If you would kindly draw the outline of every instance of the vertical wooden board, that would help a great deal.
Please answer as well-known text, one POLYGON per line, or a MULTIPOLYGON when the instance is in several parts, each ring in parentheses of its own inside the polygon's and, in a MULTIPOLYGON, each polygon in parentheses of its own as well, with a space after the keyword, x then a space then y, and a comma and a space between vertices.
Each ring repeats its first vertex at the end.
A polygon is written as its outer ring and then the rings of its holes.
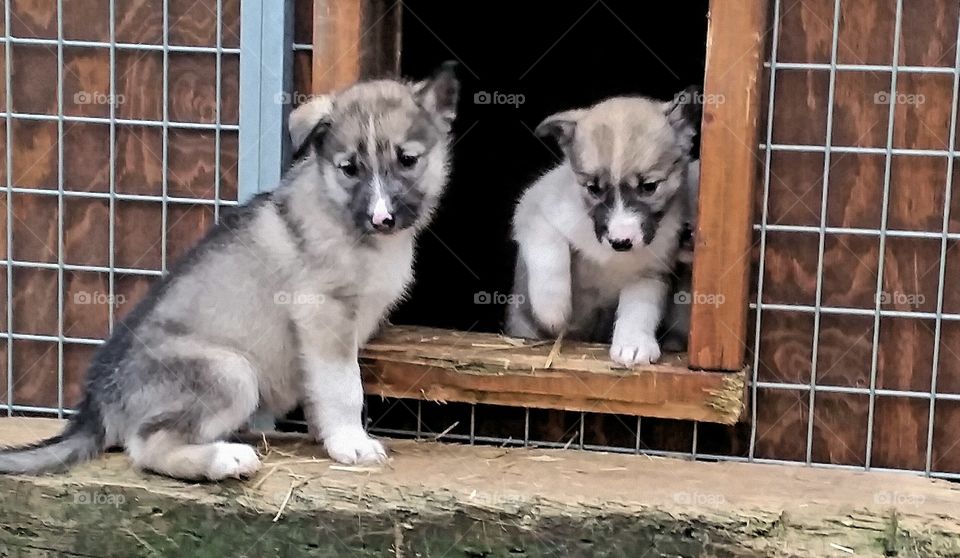
POLYGON ((141 301, 148 291, 149 287, 158 278, 149 276, 126 274, 117 274, 115 277, 115 282, 116 304, 114 308, 115 315, 115 319, 120 320, 128 313, 141 301))
POLYGON ((144 202, 119 200, 115 206, 115 237, 120 240, 115 245, 115 266, 122 267, 157 270, 161 269, 161 238, 162 222, 161 205, 157 202, 144 202))
POLYGON ((834 306, 873 309, 876 303, 875 294, 879 261, 879 239, 875 237, 854 235, 829 234, 825 236, 821 303, 826 306, 834 306))
POLYGON ((75 122, 69 124, 62 139, 64 146, 64 186, 66 190, 90 192, 108 192, 110 184, 110 125, 75 122))
POLYGON ((116 77, 117 99, 116 117, 124 119, 139 119, 159 121, 163 116, 163 90, 162 73, 163 58, 161 53, 124 50, 117 50, 116 55, 116 77))
POLYGON ((238 201, 238 172, 239 140, 237 132, 221 132, 221 145, 220 174, 221 178, 220 189, 220 196, 221 200, 238 201))
POLYGON ((312 91, 316 93, 323 93, 341 88, 358 80, 360 76, 360 55, 362 29, 361 0, 315 0, 314 7, 312 91))
POLYGON ((109 266, 109 224, 110 218, 109 199, 66 198, 64 202, 64 262, 73 265, 86 265, 109 266))
POLYGON ((20 333, 50 335, 57 335, 57 313, 58 307, 57 286, 57 271, 49 269, 23 268, 14 268, 13 277, 13 332, 20 333))
POLYGON ((239 91, 240 84, 239 55, 223 55, 221 63, 221 112, 220 116, 222 124, 231 125, 235 125, 239 123, 239 91))
POLYGON ((398 77, 400 69, 400 41, 402 2, 384 2, 380 0, 363 0, 362 12, 363 24, 361 58, 361 79, 392 77, 398 77))
POLYGON ((118 42, 152 44, 161 44, 163 40, 163 0, 116 0, 116 38, 118 42))
POLYGON ((897 0, 844 0, 841 4, 840 23, 838 41, 838 62, 846 64, 890 64, 893 53, 895 15, 897 0))
POLYGON ((942 229, 946 182, 947 158, 941 157, 894 156, 891 163, 891 176, 889 200, 888 229, 927 231, 940 233, 942 229))
POLYGON ((57 114, 57 84, 58 69, 56 49, 46 46, 40 46, 19 44, 14 46, 11 53, 11 66, 12 107, 15 112, 53 115, 57 114))
MULTIPOLYGON (((777 151, 771 154, 771 176, 768 201, 768 223, 782 225, 797 225, 818 226, 821 205, 824 153, 777 151)), ((757 196, 761 201, 763 196, 757 196)))
POLYGON ((911 0, 903 3, 903 7, 900 52, 900 65, 918 66, 948 67, 953 65, 956 54, 957 25, 960 20, 960 3, 953 0, 911 0))
POLYGON ((116 128, 116 148, 115 185, 117 193, 130 194, 158 195, 162 193, 163 164, 162 155, 162 133, 159 128, 123 125, 116 128))
POLYGON ((805 233, 779 232, 768 232, 765 258, 763 303, 812 305, 815 303, 817 262, 819 239, 817 235, 805 233))
MULTIPOLYGON (((945 278, 946 282, 944 292, 943 311, 949 313, 960 314, 960 289, 950 287, 960 276, 960 241, 954 240, 948 240, 945 267, 945 278)), ((960 352, 960 346, 956 349, 960 352)))
POLYGON ((57 39, 57 0, 9 0, 11 13, 11 34, 15 37, 57 39))
POLYGON ((222 5, 222 19, 221 42, 223 47, 228 48, 240 48, 241 27, 240 6, 241 0, 223 0, 222 5))
MULTIPOLYGON (((0 43, 0 75, 6 76, 7 72, 6 59, 6 49, 7 47, 5 43, 0 43)), ((0 81, 0 107, 6 108, 7 104, 6 78, 0 81)), ((0 9, 2 9, 2 4, 0 4, 0 9)), ((4 123, 6 119, 3 119, 4 123)), ((2 27, 1 23, 0 27, 2 27)))
POLYGON ((169 115, 171 120, 181 122, 214 123, 216 112, 216 91, 215 56, 208 54, 184 53, 171 53, 169 57, 169 91, 168 95, 169 115))
POLYGON ((817 374, 817 385, 823 385, 863 388, 869 387, 872 354, 874 317, 870 316, 853 316, 830 314, 822 314, 818 343, 817 374))
POLYGON ((13 221, 13 244, 12 249, 14 260, 53 263, 57 261, 57 230, 58 208, 57 198, 53 196, 14 193, 12 205, 13 221))
POLYGON ((898 76, 897 96, 890 101, 895 102, 894 133, 894 148, 900 148, 945 150, 949 148, 948 140, 952 107, 953 76, 943 74, 903 73, 898 76))
POLYGON ((57 376, 58 356, 57 343, 21 340, 14 340, 13 345, 13 399, 15 404, 52 407, 56 407, 58 402, 57 392, 58 382, 57 376))
MULTIPOLYGON (((168 0, 169 12, 169 43, 174 45, 197 46, 205 46, 210 47, 216 45, 217 16, 216 9, 216 0, 168 0)), ((283 9, 278 5, 276 9, 283 9)))
POLYGON ((877 387, 883 389, 929 392, 931 388, 935 322, 931 320, 916 318, 882 317, 880 326, 877 372, 877 387))
POLYGON ((305 51, 296 51, 293 57, 293 73, 292 108, 302 104, 311 97, 312 57, 310 53, 305 51))
POLYGON ((68 0, 62 2, 63 16, 63 35, 66 40, 77 40, 109 42, 110 38, 110 0, 68 0))
POLYGON ((110 305, 109 276, 105 273, 78 271, 69 271, 64 273, 64 327, 65 335, 72 337, 103 338, 107 336, 110 305))
MULTIPOLYGON (((955 157, 951 188, 952 194, 950 208, 949 232, 960 232, 960 166, 960 162, 955 157)), ((960 120, 960 111, 958 111, 958 120, 960 120)), ((960 125, 956 128, 960 131, 960 125)))
POLYGON ((83 399, 84 391, 84 383, 89 365, 95 351, 96 347, 90 345, 67 343, 64 347, 64 405, 68 408, 76 408, 83 399))
POLYGON ((869 397, 865 395, 827 392, 819 392, 816 396, 814 406, 814 428, 812 444, 812 458, 814 462, 861 466, 866 462, 865 456, 867 432, 869 397))
POLYGON ((938 393, 960 394, 960 321, 944 320, 942 324, 940 347, 940 356, 937 389, 938 393))
POLYGON ((884 266, 883 290, 880 294, 881 308, 891 310, 933 312, 936 310, 940 260, 940 240, 893 237, 887 239, 884 266))
POLYGON ((57 185, 58 128, 56 122, 15 119, 12 123, 12 173, 11 180, 14 187, 56 189, 57 185))
POLYGON ((812 313, 776 311, 764 311, 760 337, 757 375, 758 381, 780 383, 809 384, 811 369, 814 321, 812 313))
MULTIPOLYGON (((870 147, 877 148, 886 147, 889 116, 889 94, 891 82, 891 72, 839 71, 836 77, 832 137, 831 144, 837 146, 870 147)), ((838 157, 844 154, 837 154, 833 157, 838 157)))
POLYGON ((819 63, 828 63, 831 58, 834 0, 781 0, 781 4, 778 57, 778 62, 819 63))
POLYGON ((756 442, 754 455, 759 458, 795 461, 804 461, 806 457, 806 436, 809 413, 809 393, 805 390, 759 389, 757 396, 756 442))
POLYGON ((293 39, 295 43, 304 44, 312 44, 314 23, 313 18, 314 0, 293 0, 293 39))
POLYGON ((875 403, 872 467, 918 470, 924 470, 929 416, 929 401, 924 399, 878 396, 875 403))
POLYGON ((830 184, 827 203, 827 226, 836 227, 880 229, 882 192, 884 179, 885 159, 883 155, 854 154, 850 153, 835 153, 832 157, 829 178, 830 184))
POLYGON ((215 135, 213 131, 201 130, 169 130, 168 157, 168 192, 169 196, 205 199, 214 199, 216 166, 215 162, 215 135))
POLYGON ((173 262, 198 242, 214 224, 214 212, 211 206, 172 204, 168 210, 167 241, 167 254, 168 262, 173 262))
POLYGON ((825 144, 829 80, 828 72, 813 70, 777 70, 775 90, 775 107, 772 125, 772 134, 773 142, 778 144, 805 145, 821 145, 825 144), (802 126, 797 122, 804 122, 802 126))
POLYGON ((960 473, 960 401, 939 400, 936 404, 934 419, 934 436, 932 452, 932 470, 936 472, 960 473))

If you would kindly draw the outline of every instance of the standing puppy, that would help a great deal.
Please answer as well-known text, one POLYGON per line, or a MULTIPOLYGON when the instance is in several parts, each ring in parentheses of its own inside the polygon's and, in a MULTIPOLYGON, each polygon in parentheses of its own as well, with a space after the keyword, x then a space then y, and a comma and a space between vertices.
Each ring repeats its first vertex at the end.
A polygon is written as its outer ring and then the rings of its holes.
POLYGON ((225 219, 164 278, 117 328, 91 362, 83 403, 63 434, 31 446, 0 451, 0 472, 31 473, 56 470, 93 457, 110 447, 122 445, 138 467, 183 479, 218 479, 248 475, 259 468, 259 459, 251 446, 222 440, 244 424, 259 405, 280 416, 302 402, 311 431, 320 437, 332 459, 345 463, 375 463, 385 460, 384 446, 367 435, 361 422, 362 398, 358 351, 411 282, 415 235, 426 225, 445 187, 450 130, 458 95, 458 84, 448 63, 429 80, 415 85, 391 81, 360 83, 333 95, 306 134, 299 135, 302 156, 275 192, 262 194, 225 219))
POLYGON ((565 154, 564 161, 533 184, 522 196, 514 216, 514 238, 520 247, 513 293, 520 304, 509 307, 506 328, 510 335, 537 338, 555 336, 564 331, 573 339, 611 342, 611 358, 624 365, 655 362, 661 354, 656 335, 661 320, 687 209, 686 187, 690 153, 699 114, 695 90, 688 89, 666 103, 640 97, 608 99, 590 108, 562 112, 546 118, 537 128, 538 135, 555 138, 565 154))

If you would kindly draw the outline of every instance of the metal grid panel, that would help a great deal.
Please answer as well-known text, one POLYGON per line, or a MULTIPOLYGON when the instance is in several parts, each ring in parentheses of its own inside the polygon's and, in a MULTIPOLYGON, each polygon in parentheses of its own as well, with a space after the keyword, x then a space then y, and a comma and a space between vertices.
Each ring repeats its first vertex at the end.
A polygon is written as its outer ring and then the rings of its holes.
POLYGON ((65 272, 85 271, 106 274, 108 278, 108 327, 112 332, 116 307, 116 278, 117 274, 153 277, 162 275, 168 268, 167 248, 168 210, 171 204, 212 206, 215 220, 219 219, 220 207, 237 205, 237 201, 221 198, 221 131, 238 131, 240 126, 221 123, 222 62, 224 55, 239 55, 240 49, 223 47, 223 0, 216 1, 216 47, 170 45, 169 0, 163 1, 162 44, 125 43, 116 41, 117 8, 115 0, 109 2, 109 42, 68 40, 64 38, 63 19, 63 0, 57 0, 57 39, 46 39, 14 36, 11 24, 13 15, 10 1, 4 3, 5 34, 0 39, 4 46, 5 66, 6 105, 0 117, 6 121, 6 256, 2 263, 6 266, 7 281, 6 304, 7 331, 0 334, 6 338, 7 392, 6 410, 8 415, 18 412, 52 414, 61 417, 72 412, 64 403, 64 347, 71 344, 93 346, 103 344, 102 339, 66 335, 64 329, 65 272), (216 100, 214 122, 179 122, 170 120, 170 53, 215 54, 216 66, 215 90, 216 100), (117 51, 162 52, 163 116, 161 120, 117 118, 117 51), (116 192, 117 126, 159 128, 162 134, 161 195, 136 195, 116 192), (169 196, 169 130, 211 130, 214 135, 213 199, 169 196), (109 117, 68 116, 64 110, 65 47, 81 47, 109 53, 109 117), (71 190, 65 185, 64 156, 64 127, 75 123, 104 124, 109 126, 109 192, 94 192, 71 190), (109 202, 109 260, 107 266, 67 264, 64 259, 64 203, 71 199, 101 199, 109 202), (48 121, 57 123, 57 189, 17 187, 13 171, 13 124, 18 121, 48 121), (147 202, 159 206, 162 213, 160 237, 161 270, 117 266, 116 210, 118 201, 147 202), (13 108, 14 91, 12 84, 13 52, 19 46, 41 47, 57 52, 56 115, 15 112, 13 108), (14 195, 56 197, 58 210, 56 262, 25 261, 14 258, 14 195), (14 273, 15 269, 49 269, 57 272, 57 330, 55 336, 19 332, 14 329, 14 273), (57 345, 57 406, 53 407, 20 404, 14 397, 14 341, 37 341, 57 345))

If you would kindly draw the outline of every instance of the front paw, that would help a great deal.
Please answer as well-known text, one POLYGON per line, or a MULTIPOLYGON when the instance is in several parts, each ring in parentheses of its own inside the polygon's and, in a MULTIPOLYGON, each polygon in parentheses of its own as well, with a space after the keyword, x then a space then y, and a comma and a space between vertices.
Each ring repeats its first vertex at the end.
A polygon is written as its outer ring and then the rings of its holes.
POLYGON ((381 442, 369 436, 362 430, 351 430, 332 434, 324 439, 324 447, 331 458, 340 463, 350 465, 376 465, 384 463, 387 459, 386 450, 381 442))
POLYGON ((565 329, 571 314, 572 310, 569 300, 561 297, 547 298, 538 304, 531 304, 532 308, 533 314, 539 325, 552 334, 557 335, 565 329))
POLYGON ((631 366, 639 364, 648 364, 656 362, 661 356, 660 347, 655 337, 643 337, 635 338, 625 342, 614 340, 610 350, 610 356, 612 360, 619 364, 626 366, 631 366))

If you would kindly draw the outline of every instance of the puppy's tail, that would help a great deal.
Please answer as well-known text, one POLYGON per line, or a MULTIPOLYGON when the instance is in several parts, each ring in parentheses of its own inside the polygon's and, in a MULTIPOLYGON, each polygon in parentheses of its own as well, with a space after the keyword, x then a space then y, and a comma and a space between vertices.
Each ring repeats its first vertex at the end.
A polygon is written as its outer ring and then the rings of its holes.
POLYGON ((30 445, 12 448, 0 449, 0 473, 9 474, 36 474, 63 471, 74 465, 91 459, 103 453, 105 436, 99 414, 92 405, 84 403, 78 414, 73 416, 64 432, 59 435, 30 445))

